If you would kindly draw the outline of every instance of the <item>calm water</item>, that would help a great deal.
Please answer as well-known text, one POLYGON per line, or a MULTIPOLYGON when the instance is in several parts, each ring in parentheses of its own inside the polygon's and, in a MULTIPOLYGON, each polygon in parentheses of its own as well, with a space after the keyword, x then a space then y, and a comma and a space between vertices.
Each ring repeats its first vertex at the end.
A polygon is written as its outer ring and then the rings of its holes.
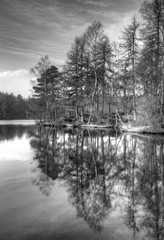
POLYGON ((0 125, 0 239, 3 240, 38 240, 60 240, 66 239, 75 240, 91 239, 126 240, 137 239, 141 240, 150 239, 164 239, 164 146, 164 138, 157 136, 143 136, 126 135, 116 136, 112 135, 107 131, 77 131, 43 129, 32 125, 3 125, 0 125))

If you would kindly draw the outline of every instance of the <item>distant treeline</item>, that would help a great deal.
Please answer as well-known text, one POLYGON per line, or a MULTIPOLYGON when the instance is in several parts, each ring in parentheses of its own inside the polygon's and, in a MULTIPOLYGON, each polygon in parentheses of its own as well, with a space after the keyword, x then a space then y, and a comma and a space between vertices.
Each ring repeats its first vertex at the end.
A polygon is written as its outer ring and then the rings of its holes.
POLYGON ((28 119, 33 118, 33 117, 30 111, 30 106, 31 100, 30 98, 26 99, 19 95, 15 96, 12 92, 11 94, 0 92, 0 118, 1 120, 18 119, 28 119))

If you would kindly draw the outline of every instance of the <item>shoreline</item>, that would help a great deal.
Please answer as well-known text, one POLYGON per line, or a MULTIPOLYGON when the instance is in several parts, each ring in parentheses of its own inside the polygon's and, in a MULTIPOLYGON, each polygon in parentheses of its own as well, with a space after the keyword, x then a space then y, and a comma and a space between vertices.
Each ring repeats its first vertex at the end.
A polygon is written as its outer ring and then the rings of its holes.
POLYGON ((164 128, 159 127, 147 126, 131 127, 123 126, 121 129, 122 132, 136 133, 149 134, 164 134, 164 128))
POLYGON ((90 123, 92 124, 86 124, 62 123, 57 124, 53 123, 35 123, 38 125, 47 127, 51 127, 76 128, 96 129, 108 129, 112 131, 118 131, 124 133, 134 133, 151 134, 164 134, 164 128, 159 127, 147 126, 139 126, 135 127, 123 125, 124 126, 119 126, 115 127, 114 125, 100 124, 96 124, 90 123))

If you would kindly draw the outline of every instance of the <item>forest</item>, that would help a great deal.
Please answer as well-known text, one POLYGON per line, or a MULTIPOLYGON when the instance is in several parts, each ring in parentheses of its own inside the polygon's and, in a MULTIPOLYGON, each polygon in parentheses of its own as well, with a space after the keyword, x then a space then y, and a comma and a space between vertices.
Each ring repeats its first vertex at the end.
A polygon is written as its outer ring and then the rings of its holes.
POLYGON ((77 125, 84 124, 104 124, 109 125, 115 121, 115 124, 129 122, 134 126, 154 126, 158 125, 163 126, 164 102, 164 2, 160 0, 147 1, 141 3, 140 14, 140 20, 134 15, 128 25, 124 27, 121 33, 119 42, 111 42, 110 37, 105 33, 103 25, 98 21, 93 22, 85 31, 81 36, 75 38, 75 40, 67 54, 67 58, 64 65, 59 69, 51 63, 49 56, 42 57, 34 67, 30 70, 36 80, 32 81, 33 97, 33 102, 31 109, 35 113, 35 117, 41 121, 50 123, 65 122, 72 122, 77 125))
POLYGON ((30 99, 26 99, 24 98, 20 95, 15 96, 15 95, 11 93, 11 94, 0 92, 0 118, 1 120, 18 119, 29 119, 33 118, 33 116, 30 105, 33 100, 29 98, 30 99))

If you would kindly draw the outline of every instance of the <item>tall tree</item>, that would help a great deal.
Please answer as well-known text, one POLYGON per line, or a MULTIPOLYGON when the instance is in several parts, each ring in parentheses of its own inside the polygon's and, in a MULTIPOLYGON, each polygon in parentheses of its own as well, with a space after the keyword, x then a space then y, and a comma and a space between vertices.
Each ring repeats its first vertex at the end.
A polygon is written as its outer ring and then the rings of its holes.
POLYGON ((102 99, 101 103, 102 107, 101 113, 102 111, 102 116, 104 113, 105 103, 105 99, 107 99, 107 93, 108 93, 106 89, 109 82, 111 82, 112 64, 112 48, 109 39, 105 34, 104 36, 98 47, 98 71, 101 90, 102 95, 102 99))
POLYGON ((51 66, 47 71, 46 73, 47 77, 47 89, 48 105, 49 121, 52 121, 56 120, 59 108, 59 105, 61 108, 61 104, 60 102, 62 97, 61 94, 61 79, 59 71, 57 67, 53 66, 51 66))
POLYGON ((100 112, 104 113, 105 99, 105 94, 107 94, 106 86, 109 79, 109 75, 108 73, 111 69, 111 46, 108 37, 105 35, 102 24, 99 22, 95 22, 91 25, 90 25, 81 37, 75 39, 75 41, 71 49, 68 53, 67 58, 65 70, 67 71, 67 81, 66 79, 68 89, 67 94, 68 92, 69 99, 71 99, 71 105, 77 108, 80 106, 89 110, 90 112, 90 116, 88 122, 89 123, 92 117, 94 110, 94 115, 98 121, 100 112))
POLYGON ((91 97, 90 116, 88 122, 89 124, 92 116, 93 110, 95 104, 96 92, 97 94, 97 114, 99 110, 99 105, 98 100, 99 102, 98 93, 98 88, 100 79, 98 78, 99 56, 99 48, 100 44, 103 40, 105 33, 104 35, 103 25, 99 22, 95 22, 90 26, 89 26, 85 33, 86 43, 86 55, 89 60, 89 66, 91 70, 93 73, 94 78, 92 95, 91 97))
POLYGON ((132 92, 133 102, 133 112, 134 120, 136 120, 136 66, 138 58, 139 52, 138 43, 138 39, 137 35, 139 27, 139 24, 135 16, 132 19, 131 23, 126 27, 124 29, 122 36, 122 44, 123 52, 124 50, 123 56, 125 63, 126 70, 127 70, 127 66, 130 73, 131 81, 132 92))
POLYGON ((163 62, 163 45, 164 41, 163 36, 163 22, 164 14, 163 1, 159 0, 153 0, 152 2, 146 1, 142 4, 141 8, 141 12, 144 20, 144 25, 142 29, 142 33, 143 41, 144 45, 142 55, 142 60, 145 68, 146 78, 145 77, 143 78, 147 80, 142 84, 144 84, 144 88, 146 92, 146 93, 150 94, 155 97, 154 108, 154 112, 155 110, 156 114, 159 109, 159 104, 160 106, 160 110, 162 115, 163 101, 163 95, 164 83, 162 74, 163 62))
POLYGON ((35 79, 36 80, 30 81, 32 82, 34 94, 33 94, 36 99, 36 103, 40 110, 40 116, 41 118, 45 118, 46 122, 48 119, 48 91, 47 84, 48 86, 47 79, 47 71, 51 64, 51 63, 48 56, 43 56, 34 67, 30 69, 30 72, 34 75, 35 79), (46 114, 45 115, 45 116, 42 115, 46 114))
POLYGON ((58 70, 55 66, 51 66, 51 63, 48 57, 49 56, 42 57, 35 67, 31 69, 31 71, 37 78, 36 80, 32 82, 33 84, 33 89, 34 93, 33 95, 35 99, 35 107, 37 108, 37 112, 40 112, 38 117, 41 119, 43 118, 47 121, 54 121, 56 117, 57 105, 59 103, 60 91, 59 92, 60 86, 60 75, 58 70))
POLYGON ((76 112, 76 117, 78 114, 78 110, 79 106, 83 107, 84 103, 84 61, 85 55, 84 57, 85 39, 82 37, 77 37, 75 40, 75 41, 67 55, 67 59, 65 68, 65 72, 67 72, 66 76, 64 76, 68 79, 66 81, 67 89, 67 93, 69 101, 69 105, 70 105, 75 108, 76 112))

